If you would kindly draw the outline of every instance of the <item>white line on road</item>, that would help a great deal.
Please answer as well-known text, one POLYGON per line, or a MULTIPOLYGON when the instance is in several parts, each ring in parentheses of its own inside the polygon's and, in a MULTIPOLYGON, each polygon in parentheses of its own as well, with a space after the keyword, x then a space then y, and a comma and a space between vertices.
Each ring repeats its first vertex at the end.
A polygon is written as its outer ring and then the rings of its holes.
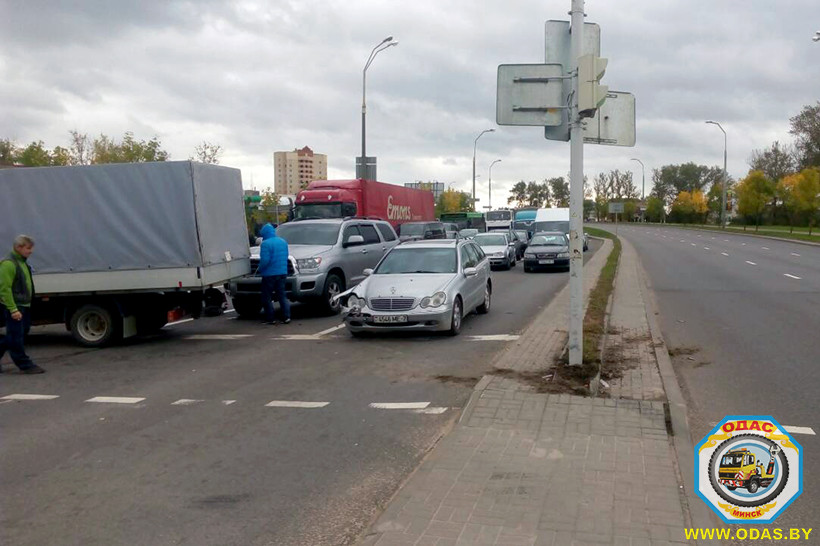
POLYGON ((247 338, 254 336, 250 334, 199 334, 197 335, 191 335, 185 336, 181 339, 188 340, 233 340, 247 338))
POLYGON ((704 250, 710 250, 710 248, 708 247, 703 247, 704 250))
POLYGON ((801 255, 797 253, 792 252, 791 255, 794 256, 800 257, 801 255))
POLYGON ((413 413, 422 414, 441 414, 447 411, 448 407, 428 407, 430 408, 412 410, 413 413))
POLYGON ((145 400, 145 398, 139 397, 117 397, 99 396, 86 400, 86 402, 102 403, 125 404, 135 404, 145 400))
POLYGON ((729 240, 725 239, 724 238, 723 242, 729 242, 729 240))
POLYGON ((321 338, 315 335, 311 334, 289 334, 291 335, 286 335, 274 337, 270 339, 277 340, 300 340, 304 341, 315 340, 320 340, 321 338))
POLYGON ((328 334, 343 328, 345 327, 344 323, 343 323, 336 326, 322 331, 314 335, 317 337, 324 336, 322 335, 328 334))
POLYGON ((721 252, 721 254, 725 256, 729 256, 729 254, 725 252, 721 252))
POLYGON ((752 266, 758 265, 754 262, 748 261, 744 262, 750 265, 754 265, 752 266))
POLYGON ((205 400, 197 399, 181 399, 172 403, 171 405, 193 405, 203 401, 205 400))
POLYGON ((746 246, 746 243, 741 243, 742 246, 746 246))
POLYGON ((684 240, 680 240, 680 242, 685 243, 683 242, 687 242, 684 240))
POLYGON ((49 400, 59 398, 59 396, 57 395, 27 394, 12 394, 0 398, 0 399, 5 400, 49 400))
POLYGON ((691 246, 697 246, 696 243, 691 243, 691 246))
POLYGON ((512 341, 517 340, 521 337, 519 335, 505 334, 498 334, 494 335, 483 335, 465 336, 469 339, 473 341, 512 341))
POLYGON ((801 277, 796 276, 789 274, 784 274, 784 276, 794 279, 799 280, 801 280, 801 277))
POLYGON ((760 247, 764 250, 771 250, 767 247, 760 247))
POLYGON ((412 409, 419 410, 427 408, 430 404, 430 402, 410 402, 408 403, 370 403, 369 407, 376 409, 412 409))
POLYGON ((331 403, 329 402, 319 402, 297 401, 278 401, 274 400, 264 405, 267 407, 298 408, 312 409, 325 407, 331 403))
POLYGON ((786 431, 792 434, 816 435, 813 429, 809 427, 789 426, 782 426, 786 431))
POLYGON ((224 400, 223 399, 222 404, 228 406, 226 405, 231 405, 235 403, 237 401, 235 400, 224 400))
POLYGON ((235 312, 235 309, 229 309, 224 311, 224 314, 233 313, 235 312))
POLYGON ((189 319, 184 319, 176 321, 169 323, 164 326, 164 328, 170 327, 189 322, 191 322, 195 319, 191 318, 187 318, 189 319))

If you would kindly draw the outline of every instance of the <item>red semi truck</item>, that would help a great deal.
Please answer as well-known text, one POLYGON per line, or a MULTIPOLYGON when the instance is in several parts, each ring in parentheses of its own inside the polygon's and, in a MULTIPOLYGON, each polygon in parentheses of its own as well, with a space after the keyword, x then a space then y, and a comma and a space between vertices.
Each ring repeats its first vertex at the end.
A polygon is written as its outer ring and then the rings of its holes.
POLYGON ((334 218, 354 216, 375 217, 388 221, 395 229, 401 224, 408 222, 435 220, 434 198, 431 191, 415 189, 371 180, 356 179, 354 180, 320 180, 311 182, 306 189, 298 193, 295 204, 294 218, 334 218))

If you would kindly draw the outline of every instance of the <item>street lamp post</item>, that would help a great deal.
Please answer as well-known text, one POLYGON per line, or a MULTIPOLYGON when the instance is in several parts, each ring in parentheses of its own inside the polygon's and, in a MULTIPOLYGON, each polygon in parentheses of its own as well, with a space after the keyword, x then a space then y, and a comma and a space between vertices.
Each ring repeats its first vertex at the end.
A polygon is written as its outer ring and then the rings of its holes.
POLYGON ((472 161, 472 190, 473 210, 475 210, 476 194, 476 166, 476 154, 477 142, 480 137, 484 134, 488 132, 494 132, 496 129, 486 129, 477 136, 474 141, 474 151, 472 161))
POLYGON ((645 168, 643 163, 640 159, 636 158, 631 158, 632 161, 636 161, 641 164, 642 170, 642 185, 641 198, 641 202, 644 208, 643 208, 641 216, 641 222, 645 221, 645 168))
POLYGON ((721 205, 721 212, 720 216, 721 226, 724 230, 726 225, 726 210, 727 188, 727 136, 726 132, 718 122, 709 120, 705 123, 716 125, 724 133, 724 162, 722 186, 721 205))
POLYGON ((357 170, 357 178, 367 178, 366 134, 366 72, 378 53, 392 46, 398 45, 398 42, 394 42, 392 36, 389 36, 373 48, 363 70, 362 99, 362 140, 361 145, 362 149, 361 156, 361 163, 357 170))
POLYGON ((492 168, 495 163, 501 162, 501 159, 497 159, 491 163, 489 167, 488 184, 488 200, 489 210, 493 210, 491 208, 491 178, 492 168))

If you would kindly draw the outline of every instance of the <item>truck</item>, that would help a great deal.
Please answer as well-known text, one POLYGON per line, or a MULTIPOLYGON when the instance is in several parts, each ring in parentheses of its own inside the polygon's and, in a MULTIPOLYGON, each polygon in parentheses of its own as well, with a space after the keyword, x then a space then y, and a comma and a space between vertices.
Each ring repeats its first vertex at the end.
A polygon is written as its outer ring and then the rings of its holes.
POLYGON ((499 210, 489 211, 485 213, 486 225, 488 231, 499 230, 509 231, 513 226, 513 211, 503 209, 499 210))
POLYGON ((370 180, 356 179, 354 180, 319 180, 311 182, 306 189, 297 194, 293 214, 294 219, 300 219, 361 217, 385 220, 397 229, 399 225, 406 222, 431 221, 435 219, 435 209, 432 191, 411 188, 370 180))
POLYGON ((36 291, 31 310, 33 324, 64 324, 79 344, 88 347, 101 347, 131 336, 156 332, 170 320, 188 315, 198 318, 207 305, 225 299, 218 286, 250 272, 250 250, 246 229, 240 171, 236 169, 187 161, 168 162, 0 169, 0 244, 6 244, 9 251, 16 234, 33 236, 36 250, 29 260, 36 291))
POLYGON ((766 467, 763 466, 763 462, 757 459, 755 453, 745 447, 727 452, 722 456, 718 471, 719 483, 731 491, 740 488, 745 488, 749 493, 753 494, 757 492, 759 488, 767 488, 774 479, 775 457, 780 449, 772 449, 771 458, 766 467))
POLYGON ((478 212, 456 212, 452 213, 442 213, 440 219, 443 222, 452 223, 457 225, 459 230, 468 229, 475 229, 479 232, 486 232, 487 228, 484 213, 478 212))

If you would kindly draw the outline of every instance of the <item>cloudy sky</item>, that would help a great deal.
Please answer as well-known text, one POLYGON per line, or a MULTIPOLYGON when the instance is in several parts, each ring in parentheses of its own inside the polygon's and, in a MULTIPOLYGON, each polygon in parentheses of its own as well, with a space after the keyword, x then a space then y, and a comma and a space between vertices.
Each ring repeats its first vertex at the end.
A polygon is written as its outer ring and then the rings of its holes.
MULTIPOLYGON (((272 152, 306 146, 328 155, 330 179, 354 176, 354 159, 360 152, 362 68, 373 46, 390 34, 400 44, 380 53, 368 71, 367 155, 377 155, 379 180, 396 183, 435 179, 465 190, 470 187, 473 140, 485 128, 497 129, 479 139, 477 159, 479 197, 486 203, 487 167, 498 158, 492 174, 497 206, 515 181, 566 175, 569 170, 569 144, 545 140, 541 128, 496 126, 496 71, 499 64, 544 62, 544 21, 567 18, 571 0, 394 1, 62 0, 0 0, 0 136, 23 144, 42 139, 48 147, 68 145, 68 130, 120 137, 127 130, 142 140, 157 136, 173 159, 187 159, 202 140, 220 144, 225 151, 220 163, 242 169, 245 188, 273 185, 272 152)), ((718 119, 728 133, 729 175, 744 177, 750 152, 776 141, 789 142, 789 118, 820 98, 820 45, 810 39, 820 27, 819 0, 586 0, 587 20, 601 26, 602 55, 610 60, 603 82, 613 90, 632 91, 637 99, 637 145, 633 148, 585 145, 585 172, 589 175, 612 169, 633 170, 640 186, 640 166, 629 158, 642 158, 650 181, 652 167, 689 161, 712 165, 722 164, 723 134, 703 120, 718 119)))

